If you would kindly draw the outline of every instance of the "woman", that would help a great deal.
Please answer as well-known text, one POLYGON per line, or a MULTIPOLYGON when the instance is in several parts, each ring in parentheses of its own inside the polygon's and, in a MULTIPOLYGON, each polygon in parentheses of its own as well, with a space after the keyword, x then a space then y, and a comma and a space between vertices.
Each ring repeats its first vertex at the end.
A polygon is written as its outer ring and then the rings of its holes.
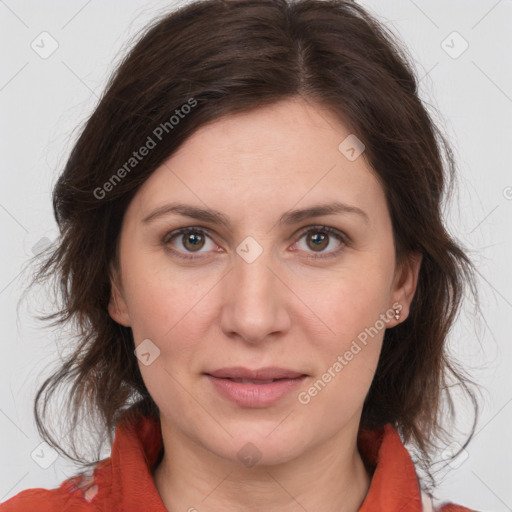
MULTIPOLYGON (((57 449, 90 469, 52 490, 29 489, 2 504, 2 510, 198 510, 421 511, 435 508, 427 492, 435 453, 449 442, 441 421, 447 383, 456 378, 471 393, 446 354, 445 341, 458 310, 465 283, 472 281, 471 262, 445 229, 439 208, 453 167, 450 150, 417 95, 417 82, 405 56, 388 32, 361 7, 349 1, 209 0, 190 4, 157 21, 137 43, 117 71, 76 144, 54 190, 54 211, 61 233, 58 245, 39 270, 36 281, 58 274, 63 309, 50 317, 57 326, 74 320, 79 328, 76 349, 59 371, 45 382, 36 396, 35 413, 41 436, 57 449), (68 426, 74 429, 81 411, 98 417, 106 435, 116 429, 110 458, 87 463, 68 454, 47 431, 39 409, 65 380, 70 382, 68 426), (414 460, 403 445, 409 441, 422 457, 414 460)), ((467 511, 465 507, 447 503, 435 506, 440 512, 467 511)))

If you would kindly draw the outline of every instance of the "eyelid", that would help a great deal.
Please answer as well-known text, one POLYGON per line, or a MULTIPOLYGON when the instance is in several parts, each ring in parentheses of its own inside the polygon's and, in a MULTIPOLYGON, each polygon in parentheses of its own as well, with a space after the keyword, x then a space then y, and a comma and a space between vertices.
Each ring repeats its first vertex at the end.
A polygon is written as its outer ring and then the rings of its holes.
POLYGON ((341 242, 341 246, 328 252, 319 252, 321 253, 310 252, 304 257, 308 259, 319 260, 324 260, 333 257, 337 257, 346 247, 350 245, 350 239, 344 232, 336 228, 320 224, 308 225, 300 230, 292 237, 297 238, 296 244, 305 234, 312 232, 323 232, 328 234, 328 236, 333 236, 338 238, 341 242))
MULTIPOLYGON (((290 239, 296 239, 295 244, 306 234, 312 231, 322 231, 326 233, 330 236, 334 236, 338 238, 342 244, 340 248, 324 253, 317 253, 311 252, 309 256, 304 256, 307 258, 319 260, 337 256, 345 247, 350 245, 350 238, 342 231, 336 228, 321 224, 307 225, 295 232, 290 239)), ((162 240, 163 245, 167 246, 174 238, 189 232, 197 232, 205 234, 214 242, 210 229, 200 226, 188 226, 170 231, 165 234, 162 240)), ((201 252, 195 253, 186 253, 173 249, 168 249, 174 254, 182 258, 191 260, 196 259, 200 259, 204 257, 201 252)))
POLYGON ((166 232, 162 240, 164 243, 168 243, 174 238, 182 234, 189 232, 195 232, 195 231, 206 234, 211 238, 211 231, 207 228, 199 226, 186 226, 188 227, 179 228, 166 232))
POLYGON ((300 229, 294 236, 302 236, 306 233, 316 230, 319 231, 323 231, 331 235, 337 236, 343 241, 348 244, 350 240, 348 236, 342 231, 336 228, 321 224, 309 225, 305 227, 300 229))

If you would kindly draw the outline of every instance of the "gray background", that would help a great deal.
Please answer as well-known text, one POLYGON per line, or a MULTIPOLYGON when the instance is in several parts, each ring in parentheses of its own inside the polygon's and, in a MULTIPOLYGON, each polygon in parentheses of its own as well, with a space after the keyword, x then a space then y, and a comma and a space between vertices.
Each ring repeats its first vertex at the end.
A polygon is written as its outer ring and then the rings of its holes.
MULTIPOLYGON (((25 261, 57 235, 51 207, 51 189, 83 122, 94 107, 108 77, 130 39, 148 21, 176 4, 170 1, 128 0, 103 2, 97 0, 45 1, 0 0, 0 53, 1 168, 0 211, 2 265, 0 269, 0 308, 2 312, 2 356, 0 360, 0 502, 31 487, 55 488, 73 472, 74 467, 41 445, 32 414, 34 391, 57 362, 56 340, 64 340, 67 334, 45 329, 31 316, 49 303, 47 292, 38 289, 17 311, 18 301, 30 275, 22 272, 25 261), (41 58, 40 53, 51 50, 51 44, 59 44, 53 54, 41 58)), ((446 212, 451 230, 469 250, 478 268, 483 317, 476 318, 470 303, 460 316, 451 338, 451 348, 482 387, 483 404, 476 436, 460 459, 442 470, 443 480, 438 496, 478 510, 498 512, 512 511, 512 383, 511 374, 512 282, 511 261, 512 175, 510 170, 512 138, 512 68, 509 50, 512 46, 512 2, 508 0, 454 1, 373 0, 361 2, 398 33, 415 59, 423 99, 442 114, 436 118, 454 146, 459 168, 458 196, 446 212)), ((465 402, 456 403, 462 419, 468 416, 465 402)))

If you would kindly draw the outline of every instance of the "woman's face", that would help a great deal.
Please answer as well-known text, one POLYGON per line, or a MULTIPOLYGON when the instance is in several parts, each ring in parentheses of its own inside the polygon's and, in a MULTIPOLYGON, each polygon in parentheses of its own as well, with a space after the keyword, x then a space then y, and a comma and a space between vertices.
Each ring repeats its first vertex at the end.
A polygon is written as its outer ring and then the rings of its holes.
POLYGON ((415 287, 419 260, 409 259, 407 264, 396 269, 391 222, 383 190, 356 143, 345 126, 321 106, 295 98, 242 114, 229 116, 201 128, 145 182, 126 210, 120 237, 120 277, 115 277, 109 312, 116 321, 132 328, 142 377, 161 414, 162 427, 219 456, 235 461, 285 462, 325 443, 342 430, 357 432, 363 404, 375 371, 385 329, 395 326, 393 306, 401 310, 400 322, 406 318, 415 287), (300 212, 335 204, 339 205, 330 212, 300 212), (154 214, 170 205, 176 208, 165 213, 154 214))

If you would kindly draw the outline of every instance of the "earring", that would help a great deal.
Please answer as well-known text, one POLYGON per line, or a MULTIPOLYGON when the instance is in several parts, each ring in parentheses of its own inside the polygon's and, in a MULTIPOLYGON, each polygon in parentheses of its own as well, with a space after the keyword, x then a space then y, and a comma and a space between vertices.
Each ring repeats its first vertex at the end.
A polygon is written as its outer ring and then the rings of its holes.
POLYGON ((395 320, 399 320, 400 316, 400 309, 395 309, 394 312, 394 316, 395 320))

